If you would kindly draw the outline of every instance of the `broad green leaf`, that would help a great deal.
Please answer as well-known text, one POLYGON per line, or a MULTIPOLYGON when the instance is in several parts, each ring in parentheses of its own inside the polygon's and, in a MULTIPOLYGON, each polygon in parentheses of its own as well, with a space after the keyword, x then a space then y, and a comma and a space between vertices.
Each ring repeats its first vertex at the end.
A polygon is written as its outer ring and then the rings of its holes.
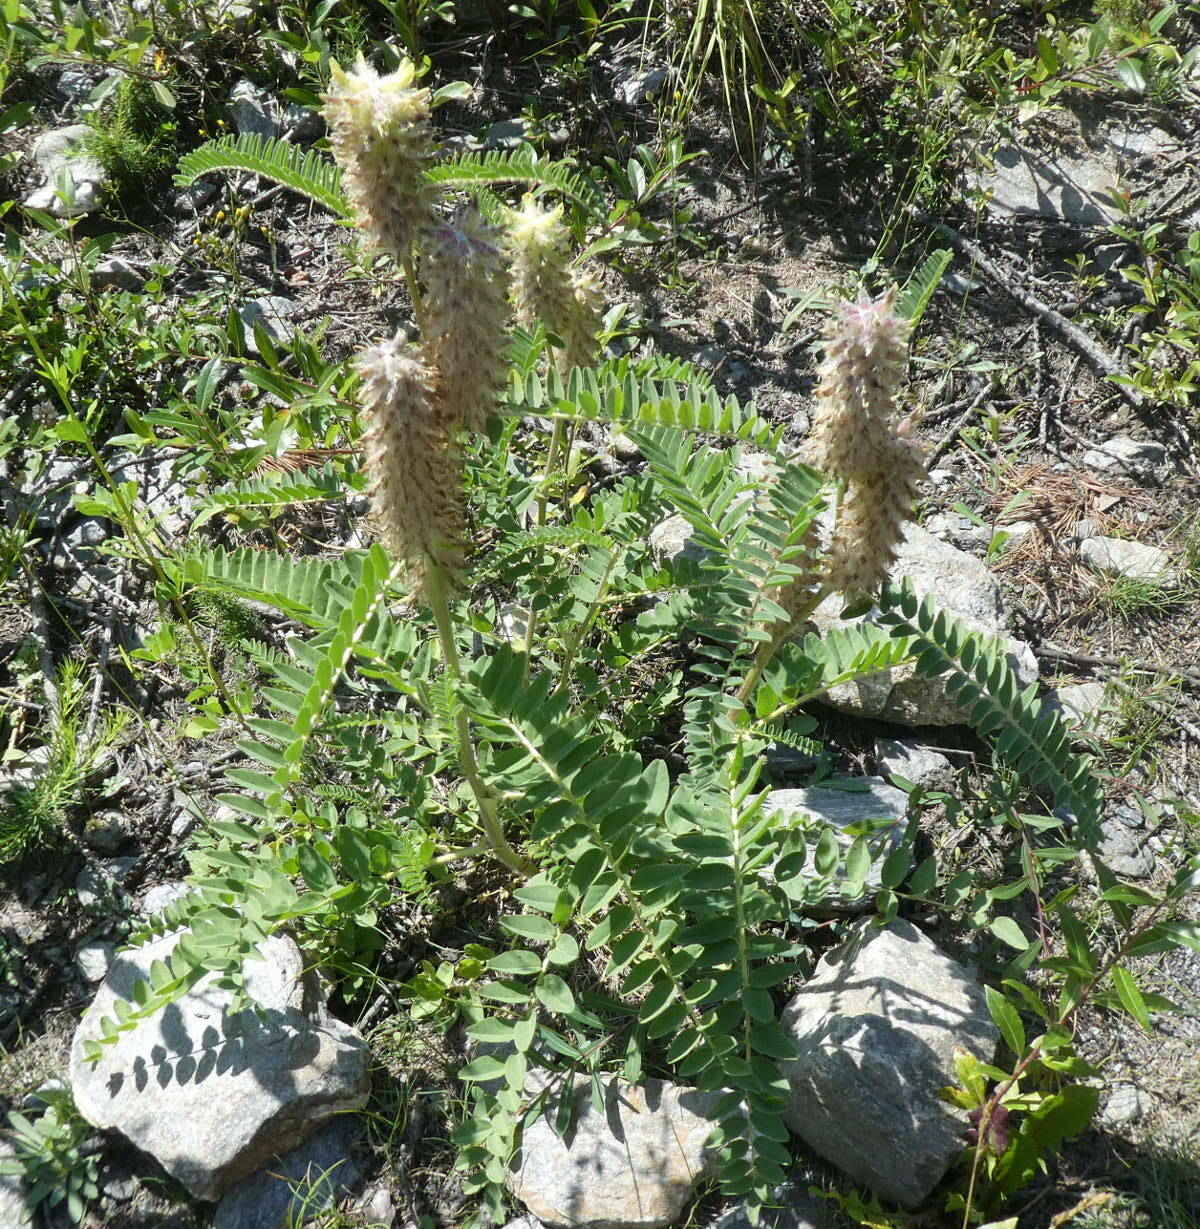
POLYGON ((538 999, 548 1010, 561 1014, 568 1014, 575 1009, 574 997, 567 983, 558 975, 551 973, 546 973, 539 978, 534 990, 538 999))
POLYGON ((1018 1058, 1024 1057, 1026 1043, 1025 1032, 1018 1012, 1002 993, 989 986, 985 991, 988 1010, 1011 1052, 1018 1058))
POLYGON ((1023 951, 1028 947, 1029 942, 1015 921, 1010 917, 994 917, 989 926, 990 931, 999 939, 1012 948, 1023 951))

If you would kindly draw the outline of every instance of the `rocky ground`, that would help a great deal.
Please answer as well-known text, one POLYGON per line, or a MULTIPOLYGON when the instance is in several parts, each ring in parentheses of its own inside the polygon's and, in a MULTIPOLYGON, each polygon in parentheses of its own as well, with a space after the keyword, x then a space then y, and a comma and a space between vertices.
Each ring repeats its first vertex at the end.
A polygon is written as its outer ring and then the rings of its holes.
MULTIPOLYGON (((1117 313, 1148 293, 1121 271, 1155 263, 1118 203, 1132 201, 1177 244, 1200 227, 1200 87, 1157 104, 1112 89, 1074 98, 1017 130, 973 135, 956 195, 931 218, 777 150, 748 171, 715 111, 699 112, 684 145, 704 152, 646 212, 663 233, 654 244, 609 258, 603 276, 608 301, 628 307, 615 347, 685 356, 802 441, 807 430, 823 301, 852 286, 888 228, 911 237, 894 271, 901 281, 928 249, 954 253, 914 341, 910 391, 931 456, 931 481, 897 570, 978 627, 1007 637, 1013 666, 1071 721, 1112 779, 1102 852, 1121 878, 1154 890, 1200 851, 1200 537, 1196 402, 1159 380, 1137 387, 1115 384, 1149 318, 1117 313)), ((468 1214, 445 1135, 462 1043, 402 1026, 391 994, 331 1000, 290 939, 263 954, 253 1019, 216 986, 197 986, 164 1023, 132 1031, 98 1067, 81 1050, 115 995, 176 940, 125 953, 123 940, 185 890, 185 847, 199 824, 217 814, 222 769, 241 755, 230 742, 192 737, 196 678, 171 657, 133 664, 159 620, 153 585, 115 546, 113 522, 85 502, 104 484, 78 447, 25 452, 7 427, 1 483, 9 530, 30 529, 0 591, 0 701, 9 803, 60 758, 43 720, 54 695, 72 705, 81 760, 61 844, 0 867, 0 1109, 33 1113, 67 1085, 88 1123, 71 1170, 95 1181, 87 1225, 273 1227, 303 1211, 329 1225, 459 1225, 468 1214), (120 694, 138 717, 106 732, 110 700, 120 694), (57 668, 72 658, 84 664, 77 680, 57 668)), ((27 155, 7 181, 27 207, 81 218, 74 235, 116 235, 85 275, 90 310, 140 312, 107 373, 144 412, 197 372, 188 362, 140 362, 136 339, 216 326, 227 307, 280 342, 319 330, 325 361, 340 360, 405 316, 403 292, 369 287, 334 221, 266 183, 211 181, 141 202, 137 222, 106 207, 106 169, 78 148, 80 108, 98 74, 44 67, 29 124, 5 139, 27 155), (252 220, 228 226, 234 203, 253 202, 252 220), (74 186, 72 205, 54 194, 65 173, 74 186)), ((842 958, 827 954, 793 1004, 799 1043, 841 1016, 877 1022, 843 1038, 880 1057, 875 1067, 821 1061, 817 1042, 792 1087, 798 1173, 775 1224, 821 1229, 837 1223, 834 1205, 807 1190, 848 1190, 846 1176, 894 1205, 917 1208, 963 1144, 937 1099, 955 1045, 984 1053, 997 1039, 974 973, 987 954, 965 937, 904 923, 842 958), (901 1094, 886 1082, 911 1057, 916 1074, 901 1094), (907 1028, 905 1008, 922 1002, 920 1027, 907 1028)), ((1078 1049, 1104 1073, 1098 1117, 1008 1213, 1025 1229, 1072 1223, 1099 1228, 1200 1225, 1200 952, 1184 949, 1137 962, 1141 985, 1176 1002, 1144 1033, 1127 1017, 1091 1009, 1078 1020, 1078 1049)), ((530 1226, 707 1224, 736 1229, 745 1215, 703 1192, 707 1106, 671 1084, 622 1089, 611 1080, 605 1114, 582 1108, 571 1150, 549 1128, 531 1136, 511 1186, 530 1226)), ((815 710, 842 774, 865 779, 866 793, 804 790, 805 764, 780 764, 778 806, 804 807, 839 825, 887 813, 898 840, 908 801, 894 781, 971 797, 987 788, 984 751, 941 688, 900 673, 840 691, 815 710)), ((650 138, 668 68, 618 41, 590 67, 591 115, 570 108, 526 69, 483 64, 469 100, 443 112, 448 138, 499 149, 528 136, 552 153, 602 146, 614 124, 650 138), (515 102, 532 95, 546 121, 533 125, 515 102)), ((201 533, 233 542, 237 528, 192 525, 207 490, 205 466, 184 446, 131 453, 119 443, 102 449, 113 479, 135 482, 167 546, 201 533)), ((322 133, 309 111, 247 81, 229 88, 228 125, 309 144, 322 133)), ((362 500, 245 534, 334 551, 363 542, 362 500)), ((997 856, 988 838, 931 810, 923 822, 930 847, 954 865, 982 865, 997 856)), ((408 936, 400 919, 378 966, 381 983, 408 975, 420 952, 460 948, 471 927, 408 936)), ((2 412, 18 432, 53 407, 26 369, 6 378, 2 412)), ((25 295, 77 256, 74 238, 33 230, 46 266, 13 271, 25 295)), ((0 1229, 29 1225, 15 1180, 0 1177, 0 1229)), ((667 558, 688 545, 666 525, 659 548, 667 558)), ((611 467, 638 463, 614 448, 602 458, 611 467)), ((901 1224, 950 1224, 929 1211, 901 1224)), ((66 1224, 65 1203, 42 1221, 66 1224)), ((15 211, 4 225, 31 230, 15 211)))

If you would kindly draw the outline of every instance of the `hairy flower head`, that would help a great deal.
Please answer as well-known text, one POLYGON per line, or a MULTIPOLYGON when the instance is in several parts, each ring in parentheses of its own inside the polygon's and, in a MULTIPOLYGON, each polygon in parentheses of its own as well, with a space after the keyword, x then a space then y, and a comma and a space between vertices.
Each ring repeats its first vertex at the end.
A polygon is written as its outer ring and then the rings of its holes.
POLYGON ((834 314, 826 333, 826 350, 820 367, 815 420, 807 460, 844 485, 830 547, 827 583, 832 589, 850 595, 869 594, 886 580, 926 471, 921 450, 912 433, 916 421, 911 417, 897 424, 897 395, 904 375, 909 325, 895 313, 893 291, 875 299, 842 304, 834 314))
POLYGON ((508 211, 507 230, 513 277, 513 297, 518 323, 529 329, 539 320, 563 342, 563 367, 588 366, 595 360, 602 315, 602 300, 597 282, 590 272, 569 267, 570 238, 562 220, 562 207, 545 211, 534 199, 526 198, 520 209, 508 211))
POLYGON ((437 407, 437 376, 417 348, 398 337, 365 350, 356 362, 363 379, 360 396, 367 422, 363 437, 365 464, 370 477, 369 492, 383 543, 395 557, 406 564, 413 587, 422 591, 429 568, 436 565, 452 581, 461 570, 466 536, 460 455, 437 407))
POLYGON ((427 288, 424 346, 439 374, 439 405, 449 430, 482 431, 504 379, 509 278, 500 232, 485 222, 473 208, 452 222, 439 223, 425 233, 422 245, 422 275, 427 288))
POLYGON ((323 114, 329 126, 332 151, 343 172, 343 182, 358 224, 373 245, 398 260, 405 257, 418 231, 432 221, 433 186, 423 176, 435 149, 430 119, 430 90, 416 86, 416 67, 406 58, 393 73, 381 76, 361 55, 352 71, 332 64, 330 87, 324 99, 323 114))

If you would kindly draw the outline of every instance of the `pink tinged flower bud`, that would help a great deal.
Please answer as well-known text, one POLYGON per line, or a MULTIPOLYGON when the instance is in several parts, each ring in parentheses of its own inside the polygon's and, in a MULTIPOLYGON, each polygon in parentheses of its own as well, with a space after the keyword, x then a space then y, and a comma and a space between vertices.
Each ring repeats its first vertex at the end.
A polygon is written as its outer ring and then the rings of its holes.
POLYGON ((343 184, 358 224, 372 245, 399 261, 404 260, 419 229, 431 222, 435 188, 423 176, 435 150, 430 118, 430 90, 415 86, 416 68, 406 59, 395 72, 381 77, 362 56, 349 73, 333 63, 323 114, 329 126, 331 148, 343 174, 343 184))
POLYGON ((461 570, 466 536, 460 455, 437 407, 437 376, 418 350, 398 337, 365 350, 356 363, 363 380, 360 396, 367 422, 363 437, 365 464, 370 480, 368 489, 384 546, 407 567, 413 588, 421 591, 430 566, 440 567, 452 582, 461 570))
POLYGON ((832 318, 826 337, 826 352, 819 369, 818 406, 809 454, 810 462, 845 485, 830 549, 828 583, 834 589, 849 595, 870 594, 887 578, 926 472, 919 444, 914 437, 916 415, 896 423, 897 395, 905 371, 908 324, 895 314, 892 291, 877 299, 842 305, 832 318))
POLYGON ((482 432, 505 377, 509 279, 499 231, 489 225, 472 208, 454 224, 444 223, 431 228, 423 237, 422 275, 427 289, 423 345, 440 377, 439 405, 449 431, 482 432))

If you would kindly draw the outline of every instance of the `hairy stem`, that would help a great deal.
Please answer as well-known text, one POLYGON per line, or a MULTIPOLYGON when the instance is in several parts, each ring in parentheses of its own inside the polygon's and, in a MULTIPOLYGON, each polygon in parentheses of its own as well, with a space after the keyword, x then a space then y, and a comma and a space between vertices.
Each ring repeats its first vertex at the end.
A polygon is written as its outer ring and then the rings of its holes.
MULTIPOLYGON (((501 862, 515 872, 527 876, 535 873, 536 867, 514 850, 505 837, 494 799, 482 779, 470 734, 467 713, 460 708, 456 715, 456 729, 460 770, 474 793, 479 809, 481 823, 488 847, 501 862)), ((425 592, 434 617, 447 668, 456 684, 462 680, 461 665, 455 641, 444 573, 433 561, 429 561, 425 582, 425 592)))

